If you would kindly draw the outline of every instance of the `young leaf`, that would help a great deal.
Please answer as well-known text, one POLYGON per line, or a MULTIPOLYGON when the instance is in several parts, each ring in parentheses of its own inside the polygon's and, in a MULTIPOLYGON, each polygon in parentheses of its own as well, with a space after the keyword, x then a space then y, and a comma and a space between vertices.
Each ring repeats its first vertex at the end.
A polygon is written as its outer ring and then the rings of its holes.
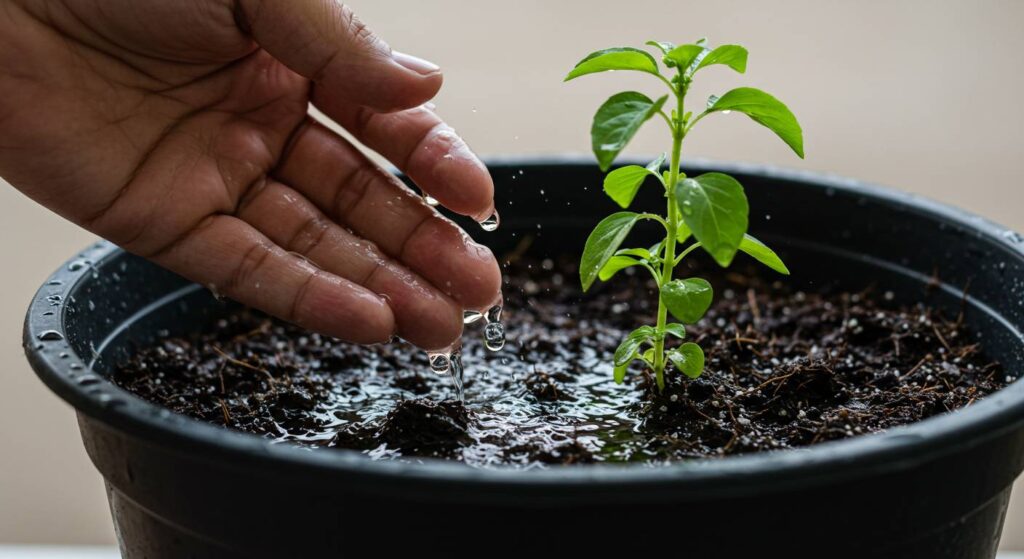
POLYGON ((641 357, 647 364, 654 365, 654 354, 655 352, 653 348, 649 348, 642 353, 641 357))
POLYGON ((628 366, 628 363, 620 366, 614 366, 613 377, 615 384, 621 384, 623 383, 628 366))
POLYGON ((614 354, 614 364, 616 367, 626 365, 636 356, 636 352, 643 343, 653 337, 655 333, 654 328, 649 326, 642 326, 631 332, 619 345, 614 354))
POLYGON ((687 44, 676 47, 665 55, 665 62, 667 66, 686 69, 706 50, 704 46, 693 44, 687 44))
POLYGON ((665 329, 666 333, 674 336, 680 339, 685 339, 685 329, 684 325, 677 323, 670 323, 665 325, 665 329))
POLYGON ((742 186, 731 176, 712 171, 693 178, 682 179, 676 186, 676 201, 682 213, 683 220, 703 247, 724 268, 730 264, 747 230, 749 206, 742 186))
POLYGON ((670 351, 668 354, 669 359, 677 369, 688 377, 692 379, 699 377, 704 367, 705 359, 702 349, 697 344, 690 342, 686 342, 676 349, 670 351))
POLYGON ((651 256, 648 260, 654 261, 661 258, 662 251, 664 247, 664 241, 659 241, 659 242, 651 246, 648 250, 651 256))
POLYGON ((723 95, 707 109, 707 113, 732 110, 744 113, 757 122, 770 129, 784 141, 800 158, 804 158, 802 130, 796 118, 784 103, 765 92, 754 88, 742 87, 731 90, 723 95))
POLYGON ((664 162, 665 157, 664 154, 644 167, 636 165, 630 165, 619 168, 605 175, 603 186, 605 193, 623 208, 628 208, 646 177, 653 176, 661 181, 661 176, 658 170, 664 162))
POLYGON ((649 260, 653 257, 651 253, 648 249, 638 248, 634 248, 632 249, 622 249, 614 253, 618 256, 633 256, 645 260, 649 260))
POLYGON ((701 278, 690 278, 682 280, 674 280, 662 285, 660 295, 670 313, 684 323, 691 324, 698 322, 710 306, 713 298, 713 291, 710 283, 701 278))
POLYGON ((694 73, 699 70, 708 66, 718 64, 726 65, 741 74, 745 72, 747 62, 748 52, 744 47, 737 45, 722 45, 712 50, 702 57, 700 61, 693 70, 694 73))
POLYGON ((660 111, 668 96, 663 96, 655 101, 640 93, 628 90, 612 96, 599 108, 594 117, 591 130, 592 148, 602 171, 606 171, 619 153, 633 137, 641 125, 660 111))
POLYGON ((655 58, 643 50, 630 47, 615 47, 597 51, 590 54, 578 63, 563 80, 568 81, 584 75, 612 70, 634 70, 658 75, 658 67, 655 58))
POLYGON ((661 50, 663 54, 667 54, 675 48, 674 44, 670 42, 654 41, 652 40, 645 43, 647 45, 656 47, 661 50))
POLYGON ((607 281, 617 273, 623 269, 640 264, 640 261, 626 256, 615 255, 610 258, 599 271, 598 276, 601 281, 607 281))
POLYGON ((631 212, 617 212, 603 219, 593 230, 587 239, 581 259, 580 272, 582 286, 584 291, 588 290, 598 276, 601 269, 614 254, 639 218, 638 214, 631 212))
POLYGON ((692 233, 690 229, 685 222, 680 222, 677 226, 677 232, 676 236, 677 240, 677 243, 683 243, 690 237, 692 233))
POLYGON ((751 235, 746 234, 740 244, 739 249, 773 270, 785 275, 791 274, 786 266, 773 250, 751 235))

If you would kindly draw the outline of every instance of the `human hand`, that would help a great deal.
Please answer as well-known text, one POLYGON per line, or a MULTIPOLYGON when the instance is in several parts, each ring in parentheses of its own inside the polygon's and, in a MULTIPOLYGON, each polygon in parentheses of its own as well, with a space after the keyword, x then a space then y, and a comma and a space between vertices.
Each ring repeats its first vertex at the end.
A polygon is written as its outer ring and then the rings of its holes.
POLYGON ((481 221, 493 213, 493 184, 484 166, 426 103, 441 88, 442 74, 434 64, 393 51, 364 27, 347 8, 331 0, 105 0, 16 0, 0 5, 0 174, 25 194, 77 224, 167 268, 241 302, 322 333, 358 343, 384 342, 396 334, 428 350, 446 347, 462 333, 462 309, 481 309, 499 298, 500 272, 493 255, 345 140, 306 114, 310 103, 399 168, 445 207, 481 221))

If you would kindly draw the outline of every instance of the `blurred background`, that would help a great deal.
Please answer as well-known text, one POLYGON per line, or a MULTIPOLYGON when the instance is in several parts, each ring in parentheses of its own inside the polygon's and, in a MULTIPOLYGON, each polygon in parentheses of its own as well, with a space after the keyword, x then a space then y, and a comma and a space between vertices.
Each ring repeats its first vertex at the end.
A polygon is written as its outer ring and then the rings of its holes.
MULTIPOLYGON (((440 112, 480 154, 544 155, 589 152, 589 125, 594 110, 608 95, 629 87, 654 93, 658 84, 647 75, 592 76, 563 85, 563 75, 588 52, 609 46, 640 45, 649 39, 686 43, 707 35, 711 44, 740 43, 751 52, 745 77, 723 67, 703 71, 691 99, 700 99, 742 84, 766 89, 788 104, 803 124, 807 158, 802 162, 767 131, 738 114, 716 117, 715 126, 700 127, 684 148, 684 157, 742 160, 837 173, 917 193, 967 209, 1015 229, 1024 229, 1024 194, 1016 181, 1024 151, 1024 104, 1017 101, 1024 84, 1019 56, 1024 50, 1024 3, 1017 0, 844 1, 830 0, 718 1, 714 2, 561 0, 502 2, 483 0, 358 0, 350 3, 362 20, 396 49, 430 59, 444 68, 447 83, 435 102, 440 112)), ((95 238, 49 213, 4 184, 0 191, 0 253, 7 260, 0 287, 0 543, 109 544, 114 538, 101 482, 82 449, 73 412, 36 379, 23 358, 20 344, 23 315, 32 293, 60 263, 95 238)), ((1004 533, 1003 548, 1024 550, 1024 487, 1018 487, 1004 533)), ((626 152, 653 155, 665 149, 663 129, 649 126, 626 152)))

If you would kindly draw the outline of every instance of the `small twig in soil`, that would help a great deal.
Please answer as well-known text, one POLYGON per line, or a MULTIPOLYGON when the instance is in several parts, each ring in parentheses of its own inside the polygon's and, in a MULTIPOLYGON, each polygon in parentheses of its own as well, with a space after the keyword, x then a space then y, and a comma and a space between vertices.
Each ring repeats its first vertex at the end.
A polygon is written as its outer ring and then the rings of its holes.
POLYGON ((264 369, 234 358, 228 355, 216 346, 211 346, 214 350, 217 353, 228 362, 241 367, 258 372, 266 376, 270 387, 276 394, 277 389, 274 378, 268 371, 264 369))

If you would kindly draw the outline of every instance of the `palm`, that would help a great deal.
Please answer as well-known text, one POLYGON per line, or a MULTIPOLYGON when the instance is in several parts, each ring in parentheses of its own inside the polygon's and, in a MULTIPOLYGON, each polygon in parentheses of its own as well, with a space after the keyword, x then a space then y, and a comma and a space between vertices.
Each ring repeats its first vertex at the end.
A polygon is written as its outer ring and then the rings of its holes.
MULTIPOLYGON (((103 13, 84 0, 40 12, 12 10, 6 39, 20 55, 1 61, 13 79, 0 80, 0 92, 9 100, 0 107, 0 126, 6 139, 0 149, 0 171, 21 190, 68 218, 130 250, 243 301, 322 332, 359 341, 377 341, 396 332, 425 347, 444 346, 460 332, 461 309, 484 306, 497 296, 498 274, 492 257, 347 143, 306 116, 310 101, 409 173, 421 186, 454 210, 480 218, 491 211, 489 179, 477 161, 428 108, 385 114, 366 108, 366 104, 417 105, 436 92, 441 76, 415 74, 393 64, 379 80, 367 75, 366 60, 340 55, 330 42, 289 45, 311 23, 300 12, 268 13, 257 5, 242 9, 241 16, 252 27, 258 44, 236 25, 232 6, 198 2, 190 10, 178 3, 124 1, 119 7, 105 3, 103 13), (447 265, 437 266, 437 250, 449 254, 447 265)), ((339 11, 316 24, 346 22, 363 48, 377 48, 347 12, 339 11)))

